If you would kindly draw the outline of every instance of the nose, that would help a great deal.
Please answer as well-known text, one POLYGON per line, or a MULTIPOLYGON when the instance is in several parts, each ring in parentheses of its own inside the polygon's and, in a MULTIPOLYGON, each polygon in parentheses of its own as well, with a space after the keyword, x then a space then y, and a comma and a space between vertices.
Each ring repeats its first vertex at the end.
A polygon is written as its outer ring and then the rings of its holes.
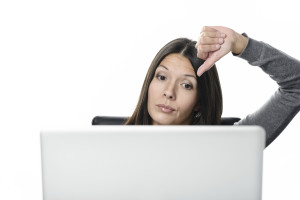
POLYGON ((176 99, 175 90, 174 86, 171 84, 169 84, 164 91, 164 94, 163 94, 166 98, 170 100, 174 100, 176 99))

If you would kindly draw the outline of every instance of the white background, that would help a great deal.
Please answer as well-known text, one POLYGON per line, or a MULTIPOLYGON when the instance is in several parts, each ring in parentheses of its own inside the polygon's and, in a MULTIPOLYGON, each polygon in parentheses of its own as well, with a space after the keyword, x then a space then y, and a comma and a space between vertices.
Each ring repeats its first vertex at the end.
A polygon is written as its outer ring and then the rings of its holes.
MULTIPOLYGON (((160 1, 118 1, 62 0, 41 1, 1 0, 0 5, 0 161, 0 199, 42 200, 41 169, 39 131, 46 128, 73 127, 90 127, 93 116, 100 115, 110 115, 129 116, 134 110, 146 72, 153 58, 160 48, 169 41, 178 37, 186 37, 196 40, 202 27, 206 25, 218 25, 227 26, 241 33, 246 32, 250 37, 264 41, 296 58, 300 58, 300 37, 299 7, 297 1, 287 0, 283 1, 265 0, 241 1, 237 0, 191 1, 193 0, 178 1, 174 0, 160 1)), ((244 117, 259 108, 277 89, 277 85, 258 68, 249 66, 246 61, 228 55, 217 63, 224 96, 224 116, 244 117)), ((276 141, 264 151, 263 199, 276 200, 283 199, 300 200, 300 159, 299 131, 300 115, 298 114, 276 141)))

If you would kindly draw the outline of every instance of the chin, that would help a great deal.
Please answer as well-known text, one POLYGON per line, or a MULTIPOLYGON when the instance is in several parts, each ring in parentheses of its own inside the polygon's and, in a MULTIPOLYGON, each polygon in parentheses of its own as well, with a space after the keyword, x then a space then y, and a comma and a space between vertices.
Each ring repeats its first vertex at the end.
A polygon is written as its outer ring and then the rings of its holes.
POLYGON ((153 113, 153 117, 150 115, 152 119, 153 123, 154 126, 154 124, 157 125, 190 125, 192 121, 192 118, 183 119, 179 119, 178 116, 165 114, 163 113, 153 113))
POLYGON ((176 124, 172 118, 165 115, 157 115, 159 116, 155 116, 151 119, 153 120, 153 124, 162 125, 174 125, 176 124))

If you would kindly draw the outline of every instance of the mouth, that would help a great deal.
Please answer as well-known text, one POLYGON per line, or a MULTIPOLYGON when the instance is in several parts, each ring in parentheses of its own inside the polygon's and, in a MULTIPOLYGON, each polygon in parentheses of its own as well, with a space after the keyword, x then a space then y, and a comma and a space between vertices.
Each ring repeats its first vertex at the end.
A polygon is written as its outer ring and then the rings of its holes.
POLYGON ((156 105, 161 111, 166 113, 170 113, 176 110, 173 108, 173 107, 162 104, 157 104, 159 105, 156 105))

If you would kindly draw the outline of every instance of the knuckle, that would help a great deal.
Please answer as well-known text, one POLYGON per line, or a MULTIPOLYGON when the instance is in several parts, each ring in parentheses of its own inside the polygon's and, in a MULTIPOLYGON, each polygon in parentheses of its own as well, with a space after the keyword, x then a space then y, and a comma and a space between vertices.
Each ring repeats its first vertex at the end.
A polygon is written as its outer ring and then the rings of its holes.
POLYGON ((203 45, 199 45, 198 48, 199 53, 200 52, 203 51, 203 45))
POLYGON ((200 40, 200 44, 204 44, 205 42, 205 37, 201 37, 200 40))

